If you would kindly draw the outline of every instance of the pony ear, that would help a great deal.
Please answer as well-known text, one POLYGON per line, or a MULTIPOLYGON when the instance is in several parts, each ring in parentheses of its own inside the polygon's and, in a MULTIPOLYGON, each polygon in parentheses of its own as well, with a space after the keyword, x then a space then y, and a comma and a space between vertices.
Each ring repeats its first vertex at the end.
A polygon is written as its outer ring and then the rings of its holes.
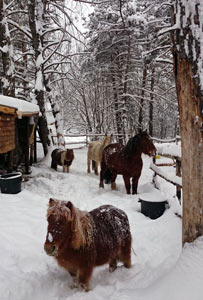
POLYGON ((50 207, 54 205, 56 202, 56 200, 52 198, 50 198, 49 201, 49 205, 50 207))
POLYGON ((71 210, 72 210, 73 205, 71 201, 68 201, 65 206, 71 210))
POLYGON ((70 211, 71 220, 73 217, 73 207, 74 207, 71 201, 68 201, 65 205, 70 211))

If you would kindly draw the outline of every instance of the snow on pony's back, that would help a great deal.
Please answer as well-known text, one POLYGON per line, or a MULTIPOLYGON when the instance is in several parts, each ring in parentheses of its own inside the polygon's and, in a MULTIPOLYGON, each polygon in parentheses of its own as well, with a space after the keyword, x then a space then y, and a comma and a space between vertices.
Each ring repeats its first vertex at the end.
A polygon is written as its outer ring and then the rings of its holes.
POLYGON ((95 266, 99 266, 108 263, 110 272, 115 270, 117 266, 117 260, 121 260, 126 268, 131 268, 131 236, 128 218, 124 211, 110 205, 103 205, 89 212, 82 211, 77 208, 69 201, 68 202, 50 199, 47 214, 48 227, 46 239, 44 246, 46 253, 51 256, 54 256, 60 266, 64 267, 72 276, 77 278, 77 282, 74 287, 80 286, 87 291, 90 289, 90 281, 93 270, 95 266))

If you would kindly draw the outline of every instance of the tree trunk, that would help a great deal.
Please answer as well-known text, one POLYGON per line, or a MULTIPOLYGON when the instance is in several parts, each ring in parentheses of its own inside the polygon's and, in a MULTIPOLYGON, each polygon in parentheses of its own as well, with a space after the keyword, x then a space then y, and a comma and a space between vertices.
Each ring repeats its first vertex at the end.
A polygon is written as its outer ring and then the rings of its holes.
POLYGON ((203 234, 203 146, 203 87, 200 81, 200 73, 198 68, 202 63, 202 56, 200 45, 197 36, 200 36, 202 31, 198 9, 199 6, 194 3, 190 2, 191 8, 187 7, 184 1, 179 0, 176 4, 174 17, 181 17, 175 22, 181 26, 173 36, 174 49, 173 50, 175 75, 180 117, 180 124, 182 147, 182 157, 181 161, 182 167, 183 199, 183 243, 187 242, 191 242, 203 234), (194 26, 190 25, 195 22, 195 31, 193 31, 194 26), (188 14, 189 9, 190 13, 188 14))
POLYGON ((48 152, 48 146, 50 145, 49 134, 48 126, 46 117, 44 101, 44 92, 42 91, 35 91, 36 95, 36 99, 38 103, 40 109, 41 115, 38 120, 38 131, 40 139, 42 143, 44 154, 45 156, 48 152))
POLYGON ((182 164, 183 196, 183 242, 192 242, 194 239, 203 234, 203 190, 202 186, 203 180, 203 135, 198 125, 198 120, 200 118, 199 104, 200 100, 197 96, 193 82, 192 67, 187 61, 182 59, 178 55, 177 60, 178 75, 177 76, 177 87, 181 125, 182 153, 182 164))
POLYGON ((13 44, 12 46, 11 41, 10 34, 5 9, 6 3, 5 5, 4 0, 0 0, 0 46, 2 59, 3 71, 1 75, 2 89, 2 94, 8 96, 15 96, 15 70, 13 56, 13 44))
POLYGON ((150 95, 149 112, 149 135, 152 136, 153 136, 153 112, 154 102, 153 104, 154 100, 154 80, 155 82, 154 78, 154 74, 155 70, 153 66, 152 70, 151 79, 151 91, 150 95))
POLYGON ((145 63, 143 69, 142 87, 141 96, 140 105, 139 116, 138 121, 139 131, 143 130, 143 113, 144 99, 145 89, 146 83, 147 71, 147 67, 145 63))
POLYGON ((42 62, 43 36, 39 34, 40 30, 39 31, 38 25, 43 26, 43 19, 41 20, 38 15, 40 8, 43 10, 42 19, 46 4, 46 1, 42 1, 42 3, 33 1, 28 1, 28 7, 29 23, 30 29, 32 36, 32 42, 35 53, 36 68, 35 73, 35 91, 36 99, 40 109, 41 115, 38 122, 38 130, 41 142, 42 142, 44 153, 45 156, 48 152, 48 145, 50 145, 48 125, 46 116, 45 107, 44 91, 45 87, 44 76, 44 67, 42 62), (36 6, 40 5, 40 7, 36 6), (39 22, 38 17, 40 20, 39 22))
POLYGON ((112 77, 112 81, 114 97, 114 105, 115 115, 116 127, 118 135, 118 142, 122 144, 123 143, 122 130, 122 120, 121 111, 119 111, 118 94, 117 88, 116 85, 116 81, 114 75, 112 77))

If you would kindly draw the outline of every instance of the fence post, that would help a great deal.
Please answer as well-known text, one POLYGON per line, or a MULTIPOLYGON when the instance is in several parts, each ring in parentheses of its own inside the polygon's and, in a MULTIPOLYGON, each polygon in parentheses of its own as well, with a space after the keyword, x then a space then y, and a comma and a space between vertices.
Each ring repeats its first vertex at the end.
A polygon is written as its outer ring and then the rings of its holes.
MULTIPOLYGON (((175 157, 176 163, 176 175, 180 177, 181 177, 181 160, 177 157, 175 157)), ((176 195, 180 203, 181 203, 181 187, 178 185, 177 184, 176 191, 176 195)))

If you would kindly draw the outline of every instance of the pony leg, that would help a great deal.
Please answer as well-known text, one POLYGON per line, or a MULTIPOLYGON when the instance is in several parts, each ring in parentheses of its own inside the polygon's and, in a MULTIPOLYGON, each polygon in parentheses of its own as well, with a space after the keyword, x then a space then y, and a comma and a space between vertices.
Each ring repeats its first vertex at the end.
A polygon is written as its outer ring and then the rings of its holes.
POLYGON ((81 269, 79 270, 78 275, 77 277, 79 286, 86 291, 89 291, 90 289, 90 280, 93 270, 93 268, 92 267, 88 268, 87 267, 83 269, 81 269))
POLYGON ((51 163, 51 168, 57 171, 57 165, 54 161, 53 163, 53 159, 51 163))
POLYGON ((99 187, 104 188, 104 175, 106 171, 106 169, 104 165, 102 164, 104 163, 101 163, 100 178, 100 180, 99 187))
POLYGON ((100 180, 99 187, 104 188, 104 184, 103 179, 104 181, 103 175, 104 173, 101 169, 100 174, 100 180))
POLYGON ((69 166, 64 165, 63 168, 63 172, 65 172, 69 173, 69 166))
POLYGON ((130 178, 129 176, 123 176, 123 178, 125 185, 127 194, 130 194, 131 193, 131 189, 130 178))
POLYGON ((109 266, 109 272, 114 272, 116 270, 117 266, 117 259, 112 259, 111 261, 110 259, 109 266))
POLYGON ((111 188, 112 190, 116 190, 117 189, 116 185, 116 181, 115 183, 117 175, 118 174, 114 175, 116 174, 112 174, 111 183, 111 188))
POLYGON ((120 259, 123 263, 126 268, 130 268, 131 266, 131 239, 126 239, 124 246, 121 248, 120 259))
POLYGON ((135 179, 133 176, 132 181, 132 194, 137 194, 137 193, 138 179, 135 179))
POLYGON ((98 175, 98 163, 99 162, 95 161, 95 170, 94 168, 95 175, 98 175))
POLYGON ((87 173, 90 173, 90 167, 91 161, 88 157, 87 164, 87 173))

